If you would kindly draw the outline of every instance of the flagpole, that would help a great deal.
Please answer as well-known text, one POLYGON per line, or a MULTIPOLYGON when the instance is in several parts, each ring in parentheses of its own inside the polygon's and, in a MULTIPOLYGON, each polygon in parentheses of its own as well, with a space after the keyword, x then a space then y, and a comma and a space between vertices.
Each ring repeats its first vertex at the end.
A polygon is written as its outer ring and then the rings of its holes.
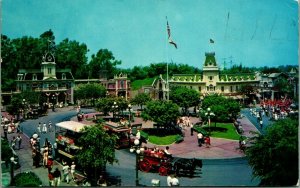
MULTIPOLYGON (((168 63, 169 59, 168 50, 168 29, 166 32, 166 44, 165 42, 166 46, 167 60, 167 77, 166 84, 167 88, 165 89, 167 89, 167 93, 165 94, 167 94, 166 98, 167 96, 167 101, 169 101, 169 88, 168 73, 168 63)), ((166 15, 166 19, 168 23, 167 17, 166 15)))

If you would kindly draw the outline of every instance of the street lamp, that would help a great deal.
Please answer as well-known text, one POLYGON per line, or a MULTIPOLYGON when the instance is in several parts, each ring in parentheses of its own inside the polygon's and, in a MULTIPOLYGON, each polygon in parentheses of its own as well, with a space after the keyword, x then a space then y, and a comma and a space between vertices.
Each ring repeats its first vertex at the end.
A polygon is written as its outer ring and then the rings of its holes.
POLYGON ((136 174, 136 186, 139 186, 138 168, 139 165, 140 155, 141 154, 144 152, 144 148, 140 146, 140 142, 139 139, 136 138, 134 141, 134 146, 131 147, 130 150, 131 153, 135 152, 136 156, 136 168, 135 166, 136 174))
POLYGON ((10 168, 11 172, 11 178, 10 185, 12 185, 14 177, 14 165, 18 163, 16 162, 14 157, 11 157, 10 159, 11 165, 10 166, 11 170, 10 168))
POLYGON ((129 127, 131 127, 131 111, 132 107, 130 103, 128 106, 129 114, 129 127))
POLYGON ((25 120, 26 116, 25 118, 26 114, 26 99, 23 99, 22 102, 23 107, 22 112, 22 116, 25 120))
POLYGON ((210 108, 207 108, 207 113, 206 111, 205 116, 207 116, 208 120, 209 132, 209 136, 211 132, 210 128, 211 120, 211 118, 210 120, 211 116, 215 116, 215 115, 213 112, 212 113, 210 108))
POLYGON ((54 113, 55 109, 55 99, 56 99, 55 95, 52 95, 52 110, 54 113))
POLYGON ((118 107, 117 103, 115 101, 114 104, 112 106, 113 114, 113 118, 115 122, 115 113, 118 107))

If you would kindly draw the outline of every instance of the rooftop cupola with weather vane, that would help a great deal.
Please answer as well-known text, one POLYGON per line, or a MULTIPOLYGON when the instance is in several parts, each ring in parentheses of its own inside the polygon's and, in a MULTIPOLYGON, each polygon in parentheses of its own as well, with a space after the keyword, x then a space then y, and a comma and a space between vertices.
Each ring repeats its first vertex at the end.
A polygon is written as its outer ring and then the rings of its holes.
POLYGON ((215 52, 206 52, 205 55, 205 59, 203 67, 203 81, 206 82, 206 86, 209 87, 213 88, 207 90, 212 91, 216 90, 214 88, 219 80, 219 68, 216 61, 215 56, 215 52))
POLYGON ((50 52, 45 52, 47 53, 43 56, 42 61, 41 71, 43 72, 43 80, 50 79, 57 79, 56 76, 56 65, 54 55, 50 52))

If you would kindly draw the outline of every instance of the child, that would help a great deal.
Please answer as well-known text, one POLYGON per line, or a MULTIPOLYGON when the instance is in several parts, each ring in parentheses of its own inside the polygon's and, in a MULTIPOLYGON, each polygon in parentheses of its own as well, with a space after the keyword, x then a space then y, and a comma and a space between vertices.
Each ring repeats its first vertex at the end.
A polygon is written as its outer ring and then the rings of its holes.
POLYGON ((207 148, 210 146, 210 137, 208 136, 206 137, 205 138, 205 144, 207 148))

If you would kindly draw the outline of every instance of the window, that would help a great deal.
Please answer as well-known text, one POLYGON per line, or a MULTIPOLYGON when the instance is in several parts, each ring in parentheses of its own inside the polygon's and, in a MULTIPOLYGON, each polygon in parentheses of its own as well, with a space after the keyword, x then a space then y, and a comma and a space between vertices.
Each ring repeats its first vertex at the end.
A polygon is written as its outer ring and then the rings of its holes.
POLYGON ((48 74, 52 74, 52 69, 50 68, 48 68, 48 74))
POLYGON ((33 80, 37 80, 37 75, 35 74, 33 74, 33 80))
POLYGON ((230 92, 233 92, 233 86, 230 86, 230 92))
POLYGON ((221 86, 221 91, 224 92, 224 86, 221 86))
POLYGON ((190 85, 190 89, 193 89, 192 85, 191 87, 190 85))
POLYGON ((237 87, 236 85, 236 91, 240 90, 239 89, 238 85, 237 87))
POLYGON ((213 80, 213 76, 209 76, 209 80, 213 80))
POLYGON ((201 86, 200 87, 199 85, 198 90, 201 91, 201 86))
POLYGON ((62 79, 65 80, 66 78, 66 74, 64 72, 62 75, 62 79))

